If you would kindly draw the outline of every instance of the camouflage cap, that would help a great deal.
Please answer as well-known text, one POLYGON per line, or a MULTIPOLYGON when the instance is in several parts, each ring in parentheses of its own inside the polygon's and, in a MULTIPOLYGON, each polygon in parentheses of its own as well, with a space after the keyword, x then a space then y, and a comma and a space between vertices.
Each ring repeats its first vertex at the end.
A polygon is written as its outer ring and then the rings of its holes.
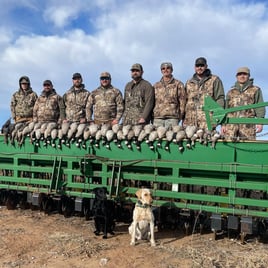
POLYGON ((82 79, 82 77, 80 73, 74 73, 72 77, 72 79, 73 79, 77 78, 82 79))
POLYGON ((172 63, 168 62, 165 62, 161 64, 160 69, 162 69, 164 67, 170 67, 173 71, 173 68, 172 63))
POLYGON ((51 80, 45 80, 43 83, 43 85, 45 85, 49 84, 50 86, 54 86, 53 85, 51 80))
POLYGON ((236 74, 241 73, 248 73, 246 74, 250 75, 250 69, 247 67, 240 67, 239 69, 238 67, 236 74))
POLYGON ((202 64, 207 65, 207 61, 206 58, 202 57, 200 57, 196 59, 195 64, 195 65, 202 64))
POLYGON ((103 71, 100 75, 100 77, 107 77, 111 78, 111 77, 110 73, 105 71, 104 73, 103 71))
POLYGON ((130 70, 133 71, 131 70, 136 70, 143 71, 143 68, 141 64, 137 63, 135 64, 133 64, 130 70))

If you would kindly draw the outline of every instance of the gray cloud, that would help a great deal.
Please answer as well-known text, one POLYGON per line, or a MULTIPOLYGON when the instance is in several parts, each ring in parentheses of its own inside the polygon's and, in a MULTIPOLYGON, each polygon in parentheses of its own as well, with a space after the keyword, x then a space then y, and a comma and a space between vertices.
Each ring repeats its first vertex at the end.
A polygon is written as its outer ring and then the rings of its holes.
MULTIPOLYGON (((5 78, 2 84, 2 96, 0 100, 1 114, 0 123, 4 121, 9 113, 9 103, 12 93, 18 88, 18 80, 21 75, 30 75, 33 87, 40 94, 42 80, 51 79, 58 92, 62 94, 71 86, 71 74, 78 71, 83 74, 85 84, 90 91, 97 87, 99 73, 104 70, 111 71, 113 79, 113 84, 122 90, 126 82, 130 80, 129 69, 132 63, 139 62, 144 65, 144 77, 153 83, 160 79, 160 71, 159 66, 162 61, 172 61, 174 68, 174 75, 184 82, 193 75, 193 64, 196 57, 203 56, 207 57, 209 66, 213 72, 222 78, 226 93, 235 80, 235 72, 238 67, 245 65, 249 67, 257 85, 263 88, 264 98, 268 99, 266 72, 266 54, 268 39, 268 29, 267 6, 261 3, 249 4, 237 1, 159 1, 85 1, 81 0, 71 1, 50 1, 39 5, 39 1, 23 1, 24 7, 28 5, 31 10, 39 10, 43 8, 40 20, 55 28, 53 34, 45 35, 29 32, 22 35, 16 36, 12 28, 6 27, 0 28, 1 39, 0 44, 0 71, 5 78), (82 12, 89 22, 82 25, 74 23, 82 12), (57 34, 57 28, 61 29, 57 34), (74 28, 69 29, 70 25, 74 28)), ((16 1, 7 1, 10 5, 6 10, 10 10, 16 1)), ((1 10, 3 18, 9 18, 9 14, 1 10)), ((12 22, 16 24, 14 17, 12 22)))

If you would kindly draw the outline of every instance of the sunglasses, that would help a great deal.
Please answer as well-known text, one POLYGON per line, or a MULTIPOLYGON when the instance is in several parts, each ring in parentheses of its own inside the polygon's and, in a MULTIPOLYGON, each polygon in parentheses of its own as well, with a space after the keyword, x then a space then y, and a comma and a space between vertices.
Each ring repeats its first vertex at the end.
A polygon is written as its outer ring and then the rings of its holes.
POLYGON ((140 72, 140 70, 136 69, 132 69, 131 72, 140 72))
POLYGON ((241 72, 242 73, 237 73, 237 76, 245 75, 249 75, 247 73, 241 72))
POLYGON ((100 80, 106 80, 106 81, 110 80, 110 77, 100 77, 100 80))
POLYGON ((204 67, 206 65, 204 64, 197 64, 194 66, 199 67, 204 67))
POLYGON ((165 67, 161 68, 161 70, 168 70, 172 68, 170 67, 165 67))
POLYGON ((43 84, 44 87, 48 86, 52 86, 49 84, 43 84))

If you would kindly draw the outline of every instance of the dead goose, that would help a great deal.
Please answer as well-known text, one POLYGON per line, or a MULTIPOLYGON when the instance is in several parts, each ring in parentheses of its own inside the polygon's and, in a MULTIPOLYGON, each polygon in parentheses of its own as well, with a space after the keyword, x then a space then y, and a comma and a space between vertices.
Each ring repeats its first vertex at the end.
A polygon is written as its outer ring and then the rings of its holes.
POLYGON ((192 125, 188 125, 190 126, 186 126, 185 130, 187 141, 187 148, 191 148, 192 146, 192 144, 191 139, 196 131, 197 127, 192 125))
POLYGON ((158 126, 156 130, 157 130, 158 138, 157 147, 159 147, 160 149, 162 141, 165 136, 166 132, 167 132, 167 128, 163 126, 158 126))

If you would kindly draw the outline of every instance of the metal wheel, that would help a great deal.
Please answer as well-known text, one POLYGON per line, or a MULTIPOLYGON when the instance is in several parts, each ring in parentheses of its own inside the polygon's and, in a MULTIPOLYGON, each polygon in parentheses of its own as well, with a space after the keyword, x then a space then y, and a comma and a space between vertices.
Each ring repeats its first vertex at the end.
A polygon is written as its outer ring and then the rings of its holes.
POLYGON ((62 204, 61 209, 64 216, 65 217, 70 217, 72 214, 74 210, 74 201, 70 198, 67 197, 62 200, 62 204))
POLYGON ((199 226, 200 230, 200 235, 202 235, 204 231, 204 224, 200 224, 199 226))
POLYGON ((20 199, 19 206, 20 208, 24 210, 29 209, 30 208, 30 204, 26 201, 28 200, 23 199, 21 201, 20 199))
POLYGON ((187 222, 184 223, 185 231, 186 236, 188 236, 190 233, 190 224, 187 222))
POLYGON ((90 220, 90 209, 86 204, 83 208, 83 210, 84 216, 86 221, 90 220))
POLYGON ((16 192, 11 191, 10 193, 9 191, 6 201, 6 206, 8 210, 12 210, 16 209, 18 202, 18 197, 16 192))
POLYGON ((214 241, 217 240, 217 231, 215 230, 213 230, 213 237, 214 241))
POLYGON ((246 233, 244 232, 243 231, 240 235, 241 243, 244 244, 245 242, 246 233))
POLYGON ((42 206, 42 210, 46 213, 48 214, 48 213, 52 212, 53 208, 53 201, 50 197, 46 197, 42 199, 40 206, 40 209, 42 206))

